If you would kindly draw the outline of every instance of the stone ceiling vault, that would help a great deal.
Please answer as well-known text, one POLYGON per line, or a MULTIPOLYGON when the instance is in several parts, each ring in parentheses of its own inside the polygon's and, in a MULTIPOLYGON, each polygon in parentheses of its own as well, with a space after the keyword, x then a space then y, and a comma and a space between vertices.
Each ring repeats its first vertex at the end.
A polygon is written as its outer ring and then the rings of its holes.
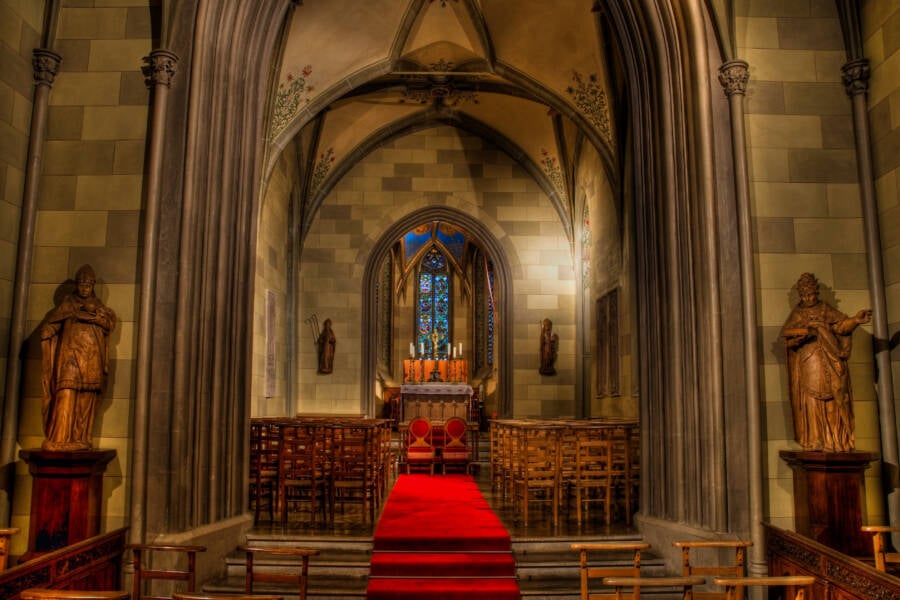
POLYGON ((487 138, 523 165, 546 191, 568 231, 573 221, 572 167, 577 161, 573 153, 586 140, 594 145, 605 162, 608 177, 615 182, 615 137, 612 98, 597 13, 590 1, 500 0, 334 0, 296 3, 289 16, 273 91, 267 171, 271 169, 280 150, 296 139, 307 166, 303 214, 311 218, 332 185, 372 148, 392 137, 436 123, 450 123, 487 138))

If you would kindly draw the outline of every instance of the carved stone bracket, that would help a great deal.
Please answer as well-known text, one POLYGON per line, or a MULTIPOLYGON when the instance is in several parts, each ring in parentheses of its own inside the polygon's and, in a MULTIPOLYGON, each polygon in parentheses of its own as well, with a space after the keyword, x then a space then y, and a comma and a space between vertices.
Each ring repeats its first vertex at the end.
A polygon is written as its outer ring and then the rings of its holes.
POLYGON ((746 91, 746 87, 749 80, 749 66, 747 62, 743 60, 733 60, 722 64, 719 70, 718 80, 724 89, 724 93, 729 97, 735 94, 745 95, 746 91))
POLYGON ((33 76, 36 85, 44 85, 52 87, 57 72, 62 59, 61 56, 49 50, 40 48, 33 49, 33 57, 32 61, 34 72, 33 76))
POLYGON ((145 64, 142 68, 142 72, 145 78, 145 83, 149 89, 157 85, 163 85, 169 87, 176 73, 178 58, 176 54, 166 50, 158 49, 152 51, 149 56, 143 58, 145 64))
POLYGON ((842 77, 846 92, 849 96, 853 96, 866 93, 868 89, 868 83, 870 75, 869 60, 863 58, 846 63, 841 69, 842 77))

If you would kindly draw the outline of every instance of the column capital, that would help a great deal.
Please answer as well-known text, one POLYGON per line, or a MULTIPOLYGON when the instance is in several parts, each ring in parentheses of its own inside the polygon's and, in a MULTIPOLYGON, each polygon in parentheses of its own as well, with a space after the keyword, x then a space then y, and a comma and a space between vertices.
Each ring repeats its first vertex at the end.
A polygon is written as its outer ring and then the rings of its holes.
POLYGON ((724 63, 720 66, 718 78, 721 85, 723 86, 725 95, 729 97, 735 94, 745 95, 746 91, 746 87, 749 80, 749 65, 745 60, 736 59, 724 63))
POLYGON ((151 51, 149 56, 144 57, 145 64, 142 68, 142 72, 145 78, 145 83, 149 89, 157 85, 163 85, 169 87, 176 73, 178 58, 175 54, 167 50, 158 49, 151 51))
POLYGON ((866 93, 868 89, 868 83, 870 75, 869 60, 864 58, 851 61, 843 65, 841 69, 842 79, 846 92, 849 96, 853 96, 866 93))
POLYGON ((44 85, 52 87, 57 72, 62 59, 60 55, 53 52, 47 49, 39 48, 34 48, 32 62, 34 71, 33 76, 36 85, 44 85))

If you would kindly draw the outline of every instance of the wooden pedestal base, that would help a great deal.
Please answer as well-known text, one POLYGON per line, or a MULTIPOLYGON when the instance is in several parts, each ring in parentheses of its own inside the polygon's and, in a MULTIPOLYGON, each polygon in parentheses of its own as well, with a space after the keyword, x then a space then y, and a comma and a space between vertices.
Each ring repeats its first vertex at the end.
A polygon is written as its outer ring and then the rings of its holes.
POLYGON ((795 523, 797 532, 829 547, 854 557, 870 556, 872 552, 871 538, 861 531, 866 512, 864 472, 877 455, 869 452, 842 452, 838 453, 807 451, 784 451, 779 454, 793 470, 795 523))
POLYGON ((116 451, 109 449, 96 449, 80 451, 50 451, 38 449, 24 449, 18 454, 29 466, 29 471, 33 478, 28 549, 22 560, 72 544, 101 533, 102 481, 107 464, 116 456, 116 451))

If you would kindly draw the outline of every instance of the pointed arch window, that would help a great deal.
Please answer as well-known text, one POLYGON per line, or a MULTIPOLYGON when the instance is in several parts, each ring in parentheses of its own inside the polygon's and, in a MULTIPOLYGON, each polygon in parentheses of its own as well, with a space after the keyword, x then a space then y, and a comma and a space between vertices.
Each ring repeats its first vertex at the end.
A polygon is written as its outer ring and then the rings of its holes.
POLYGON ((416 304, 416 327, 418 348, 423 349, 425 357, 448 358, 448 352, 451 311, 451 279, 446 256, 434 246, 422 258, 419 265, 416 304), (435 353, 435 343, 437 348, 435 353))

